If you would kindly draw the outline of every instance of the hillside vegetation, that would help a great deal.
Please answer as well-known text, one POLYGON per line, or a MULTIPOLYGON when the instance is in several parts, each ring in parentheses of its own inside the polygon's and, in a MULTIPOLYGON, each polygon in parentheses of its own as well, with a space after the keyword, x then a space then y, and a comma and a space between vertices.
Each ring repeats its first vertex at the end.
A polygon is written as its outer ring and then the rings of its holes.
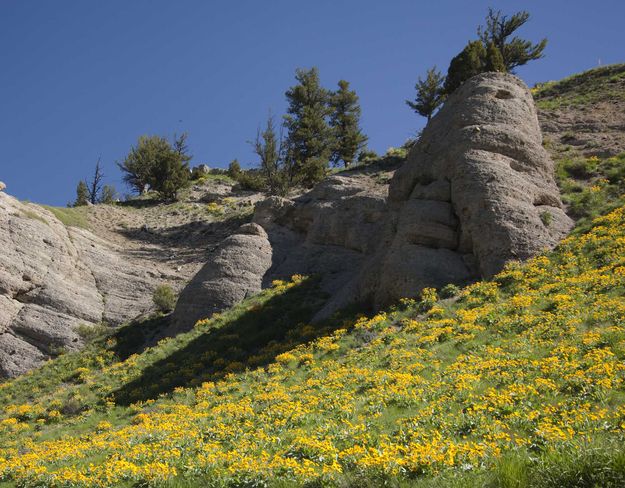
POLYGON ((522 264, 511 264, 491 282, 479 282, 461 291, 456 299, 438 300, 435 290, 426 290, 420 302, 407 301, 389 312, 316 326, 306 324, 311 312, 298 304, 314 304, 315 281, 296 276, 291 283, 276 282, 271 289, 228 312, 198 323, 194 330, 137 354, 121 353, 125 332, 95 342, 84 353, 68 354, 0 387, 0 477, 12 486, 84 486, 137 485, 176 486, 334 486, 379 486, 383 479, 392 485, 472 486, 621 486, 625 481, 625 457, 621 448, 625 439, 625 207, 595 220, 589 233, 568 238, 556 251, 522 264))
POLYGON ((597 68, 573 75, 562 80, 543 83, 536 86, 533 91, 537 106, 541 109, 553 109, 565 106, 583 106, 603 101, 615 102, 621 100, 625 100, 625 64, 616 64, 597 68))

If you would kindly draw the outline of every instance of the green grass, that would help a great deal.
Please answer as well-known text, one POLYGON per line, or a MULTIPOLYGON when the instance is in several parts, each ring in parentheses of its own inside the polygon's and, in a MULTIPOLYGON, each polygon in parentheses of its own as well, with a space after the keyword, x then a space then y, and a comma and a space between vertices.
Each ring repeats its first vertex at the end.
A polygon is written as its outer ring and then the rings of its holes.
POLYGON ((608 212, 613 209, 625 204, 625 153, 613 157, 601 159, 596 157, 587 158, 581 157, 564 158, 556 163, 556 178, 561 191, 563 202, 567 207, 569 215, 578 222, 576 233, 587 231, 593 219, 608 212))
POLYGON ((49 226, 49 222, 44 218, 35 212, 30 210, 23 210, 22 213, 24 217, 39 221, 49 226))
POLYGON ((210 173, 201 176, 195 180, 191 180, 191 184, 199 184, 211 181, 217 181, 231 184, 235 184, 237 182, 227 174, 214 174, 210 173))
POLYGON ((555 82, 548 82, 537 85, 533 90, 536 105, 542 109, 550 110, 568 106, 579 107, 606 100, 625 100, 625 64, 616 64, 589 70, 555 82))
POLYGON ((45 205, 40 205, 55 215, 55 217, 65 225, 69 227, 77 227, 85 229, 89 229, 88 216, 88 207, 56 207, 45 205))

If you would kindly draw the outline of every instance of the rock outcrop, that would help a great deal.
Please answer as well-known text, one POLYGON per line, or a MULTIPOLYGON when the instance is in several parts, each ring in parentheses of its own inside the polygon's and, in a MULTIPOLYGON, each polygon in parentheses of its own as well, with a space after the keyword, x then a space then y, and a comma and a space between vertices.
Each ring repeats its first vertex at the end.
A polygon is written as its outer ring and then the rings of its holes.
POLYGON ((156 269, 138 268, 122 258, 122 253, 90 232, 76 227, 66 227, 52 213, 37 205, 23 203, 4 193, 0 193, 0 286, 0 377, 12 377, 35 367, 42 361, 63 351, 75 350, 82 346, 83 340, 78 332, 79 326, 91 326, 105 322, 114 326, 151 308, 151 292, 158 283, 156 269))
MULTIPOLYGON (((510 74, 488 73, 472 78, 454 93, 428 125, 406 161, 394 174, 390 187, 356 171, 328 178, 308 193, 292 200, 274 197, 257 204, 254 222, 266 229, 270 250, 263 241, 263 265, 255 268, 253 282, 267 285, 274 279, 287 277, 296 273, 322 275, 322 285, 332 296, 317 318, 325 317, 344 306, 357 302, 380 308, 400 298, 417 296, 424 287, 439 287, 449 283, 465 283, 480 277, 491 277, 509 260, 521 260, 554 246, 572 228, 572 222, 564 213, 553 174, 553 163, 544 149, 536 112, 530 92, 523 82, 510 74), (271 254, 272 266, 266 270, 267 253, 271 254)), ((180 318, 188 313, 193 318, 209 315, 216 310, 213 299, 225 290, 228 297, 245 296, 249 277, 235 290, 236 283, 221 264, 208 262, 199 280, 210 284, 205 293, 188 293, 194 300, 179 302, 176 314, 180 318)), ((226 240, 219 249, 221 253, 235 255, 240 243, 226 240)))
POLYGON ((381 262, 380 285, 376 291, 376 304, 386 304, 400 296, 409 295, 420 284, 429 286, 466 279, 473 274, 490 277, 500 270, 508 259, 524 259, 553 246, 570 230, 572 223, 563 211, 558 189, 553 176, 553 163, 542 146, 542 138, 533 102, 528 89, 518 78, 507 74, 489 73, 472 78, 455 92, 425 130, 419 142, 411 152, 407 163, 395 173, 389 192, 389 206, 397 210, 396 231, 385 257, 381 262), (439 271, 422 276, 419 262, 439 271))
MULTIPOLYGON (((247 219, 246 212, 261 195, 254 193, 233 191, 233 183, 210 179, 196 182, 186 193, 184 201, 171 204, 151 200, 139 199, 120 205, 100 205, 71 209, 54 209, 20 201, 0 191, 0 369, 0 379, 17 375, 64 351, 76 350, 84 345, 80 330, 100 323, 112 327, 153 312, 152 293, 158 285, 167 284, 179 291, 214 254, 214 249, 247 219), (207 202, 216 202, 221 210, 218 216, 207 210, 207 202), (85 228, 63 224, 59 218, 70 224, 81 225, 85 228)), ((243 256, 229 255, 223 259, 231 260, 237 273, 243 269, 237 264, 243 256)), ((218 307, 225 307, 230 303, 225 295, 218 307)), ((235 292, 234 301, 245 296, 235 292)), ((255 266, 258 256, 249 256, 255 266)), ((246 239, 234 237, 227 242, 246 239)), ((254 230, 263 235, 262 227, 254 230)), ((251 232, 243 228, 240 233, 251 232)))
POLYGON ((189 329, 199 320, 209 316, 213 313, 230 307, 248 297, 261 291, 262 279, 266 272, 271 267, 272 251, 266 232, 261 226, 253 223, 243 224, 233 235, 226 238, 213 253, 207 262, 181 293, 172 320, 172 331, 179 331, 189 329))

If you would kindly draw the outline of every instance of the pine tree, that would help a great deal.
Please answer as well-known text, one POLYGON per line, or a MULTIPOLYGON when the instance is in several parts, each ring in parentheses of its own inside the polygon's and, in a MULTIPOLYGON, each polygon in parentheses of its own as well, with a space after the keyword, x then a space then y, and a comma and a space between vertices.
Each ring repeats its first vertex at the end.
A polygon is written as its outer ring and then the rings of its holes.
POLYGON ((281 163, 282 155, 282 142, 276 133, 274 120, 273 116, 269 115, 264 130, 258 129, 256 139, 251 143, 255 153, 259 156, 260 160, 261 171, 267 183, 267 188, 270 194, 283 194, 286 192, 285 181, 281 163))
POLYGON ((359 150, 363 148, 368 138, 362 132, 359 124, 360 120, 361 110, 358 97, 355 91, 349 89, 349 82, 341 79, 338 83, 339 89, 331 95, 331 101, 332 112, 329 124, 333 132, 334 144, 331 157, 331 160, 336 166, 341 160, 346 168, 354 161, 359 150))
POLYGON ((229 164, 227 172, 228 172, 228 176, 236 180, 237 178, 241 173, 242 172, 240 164, 237 159, 233 159, 229 164))
POLYGON ((490 8, 486 19, 486 26, 479 26, 477 32, 479 37, 484 45, 487 46, 492 43, 500 51, 505 71, 510 72, 516 67, 523 65, 532 60, 538 59, 542 58, 547 43, 547 39, 543 39, 539 43, 533 44, 529 41, 515 37, 508 41, 509 37, 529 20, 530 14, 526 11, 521 11, 516 13, 510 17, 503 15, 500 10, 496 11, 490 8))
POLYGON ((186 133, 179 138, 175 138, 173 146, 164 137, 156 136, 141 136, 136 146, 132 147, 130 152, 123 162, 117 164, 124 174, 123 179, 133 190, 139 193, 143 193, 146 187, 156 191, 163 197, 167 199, 175 198, 178 190, 185 186, 189 178, 188 161, 192 158, 187 153, 186 142, 186 133))
POLYGON ((117 192, 114 186, 110 185, 104 185, 101 192, 100 196, 99 203, 107 204, 111 204, 115 202, 118 198, 117 192))
POLYGON ((515 67, 523 65, 532 60, 541 58, 547 43, 546 38, 536 44, 516 37, 509 39, 512 34, 529 20, 529 13, 523 10, 509 17, 501 14, 501 11, 496 11, 491 8, 486 18, 486 26, 478 27, 479 40, 469 42, 462 52, 452 59, 448 71, 444 87, 445 94, 450 94, 468 79, 480 73, 490 71, 511 72, 515 67))
POLYGON ((150 181, 150 187, 159 193, 161 197, 170 200, 176 199, 179 190, 188 184, 190 174, 188 164, 182 160, 180 154, 173 150, 165 154, 160 155, 153 168, 150 181))
POLYGON ((189 153, 187 142, 188 134, 185 132, 178 137, 174 134, 174 139, 173 148, 175 152, 179 155, 180 159, 183 163, 187 163, 193 158, 189 153))
POLYGON ((486 56, 484 66, 484 70, 488 72, 507 72, 503 59, 501 52, 492 42, 488 44, 486 52, 486 56))
POLYGON ((89 189, 85 181, 81 180, 77 185, 76 194, 76 199, 73 205, 75 207, 88 205, 90 201, 89 198, 89 189))
POLYGON ((298 84, 290 88, 285 94, 288 104, 287 115, 284 116, 284 125, 287 130, 286 143, 286 165, 289 183, 300 183, 306 186, 311 186, 323 178, 326 173, 331 152, 331 132, 326 119, 331 114, 328 102, 329 94, 327 90, 321 87, 317 67, 309 70, 298 69, 295 76, 298 84))
POLYGON ((89 199, 90 203, 96 205, 99 201, 99 197, 102 187, 102 181, 104 177, 100 165, 101 161, 98 157, 95 168, 94 175, 89 184, 88 189, 89 195, 89 199))
POLYGON ((451 94, 463 83, 470 78, 480 73, 484 72, 486 53, 486 49, 481 41, 470 41, 460 53, 451 60, 444 86, 444 90, 446 94, 451 94))
POLYGON ((414 101, 406 100, 406 104, 414 110, 418 114, 427 117, 428 123, 434 111, 442 104, 445 96, 443 88, 445 78, 435 66, 427 71, 425 81, 419 77, 415 86, 416 96, 414 101))

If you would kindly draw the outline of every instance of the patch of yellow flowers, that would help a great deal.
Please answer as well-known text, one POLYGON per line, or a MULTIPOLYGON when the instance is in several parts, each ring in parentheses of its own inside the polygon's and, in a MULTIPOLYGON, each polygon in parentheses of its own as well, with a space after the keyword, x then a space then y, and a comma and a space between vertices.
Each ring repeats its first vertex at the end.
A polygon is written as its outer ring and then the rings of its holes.
MULTIPOLYGON (((101 487, 131 482, 155 485, 174 477, 204 477, 205 485, 280 478, 303 482, 336 477, 347 471, 372 472, 399 475, 433 474, 446 469, 476 469, 510 449, 555 449, 562 443, 582 443, 601 438, 623 439, 625 431, 625 362, 625 209, 619 209, 595 221, 594 229, 586 235, 568 238, 551 257, 540 256, 524 264, 512 263, 491 282, 476 283, 463 290, 458 306, 436 301, 435 290, 426 290, 426 300, 437 303, 418 320, 410 310, 360 318, 350 326, 278 355, 270 366, 227 374, 223 380, 205 383, 195 388, 179 388, 170 395, 130 407, 131 419, 116 426, 103 419, 87 432, 71 434, 75 420, 59 418, 54 431, 43 440, 36 420, 52 416, 45 403, 3 406, 0 421, 0 479, 50 486, 78 486, 101 487)), ((131 370, 137 359, 132 356, 122 368, 110 367, 107 374, 131 370)), ((273 285, 286 290, 304 279, 298 276, 290 283, 279 281, 273 285)), ((85 382, 91 377, 87 370, 77 372, 85 382)), ((79 418, 88 422, 89 412, 79 418)))

